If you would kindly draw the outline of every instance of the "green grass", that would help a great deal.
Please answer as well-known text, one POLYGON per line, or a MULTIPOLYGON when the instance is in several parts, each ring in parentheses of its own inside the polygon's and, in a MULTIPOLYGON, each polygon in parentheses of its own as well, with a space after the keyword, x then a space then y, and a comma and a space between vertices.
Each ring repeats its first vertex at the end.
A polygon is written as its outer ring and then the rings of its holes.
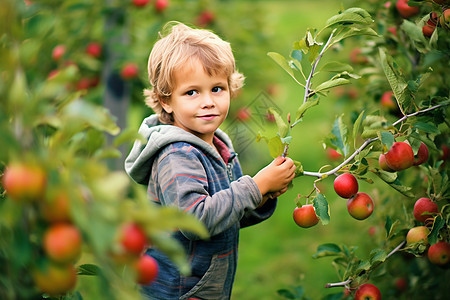
MULTIPOLYGON (((302 229, 293 222, 292 213, 295 206, 294 200, 298 193, 305 195, 313 188, 313 178, 304 176, 294 180, 294 188, 280 197, 277 210, 270 219, 260 224, 241 231, 238 268, 232 299, 260 300, 265 299, 283 299, 275 293, 279 289, 302 285, 306 295, 312 299, 319 299, 326 294, 339 292, 343 289, 337 288, 328 290, 324 288, 326 283, 339 281, 329 258, 313 259, 312 255, 316 252, 317 246, 323 243, 330 243, 354 245, 361 241, 365 241, 365 245, 358 250, 358 254, 364 255, 371 245, 367 241, 367 231, 371 221, 361 222, 351 219, 346 209, 346 201, 337 197, 332 188, 332 178, 325 180, 324 192, 331 207, 331 222, 325 226, 320 224, 308 229, 302 229), (355 235, 355 228, 359 229, 360 235, 355 235)), ((256 5, 263 5, 270 14, 266 18, 274 25, 273 30, 276 36, 276 49, 266 49, 288 56, 293 41, 302 39, 307 28, 322 28, 328 18, 337 13, 340 7, 340 1, 258 1, 256 5)), ((302 162, 306 171, 316 171, 327 161, 320 140, 329 133, 336 114, 334 107, 335 98, 322 98, 320 105, 310 110, 300 125, 294 128, 293 135, 294 140, 289 152, 290 157, 302 162)), ((273 62, 273 69, 280 81, 282 91, 280 99, 276 99, 284 112, 290 111, 293 115, 301 100, 303 93, 302 87, 298 85, 279 67, 273 62)), ((260 154, 251 154, 258 159, 243 155, 241 157, 244 170, 254 168, 254 164, 263 164, 271 159, 264 148, 260 154)), ((260 149, 266 147, 262 143, 254 148, 260 149)), ((361 189, 370 188, 364 185, 361 189)))

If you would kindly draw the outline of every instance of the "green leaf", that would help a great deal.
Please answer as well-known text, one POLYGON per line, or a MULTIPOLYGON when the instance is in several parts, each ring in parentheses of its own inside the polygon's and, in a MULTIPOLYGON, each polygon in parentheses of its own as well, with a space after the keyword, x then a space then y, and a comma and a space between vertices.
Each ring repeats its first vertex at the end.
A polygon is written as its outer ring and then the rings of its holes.
POLYGON ((300 62, 302 59, 303 58, 302 51, 298 50, 293 50, 291 53, 290 57, 300 62))
POLYGON ((387 183, 391 183, 395 182, 396 179, 397 181, 398 176, 396 172, 389 172, 382 170, 376 170, 378 171, 374 171, 376 175, 380 177, 381 179, 387 183))
POLYGON ((414 40, 412 41, 418 42, 423 44, 427 43, 427 41, 423 34, 422 29, 414 23, 410 21, 405 19, 401 25, 400 28, 405 32, 409 39, 414 40))
POLYGON ((97 276, 101 273, 101 269, 96 265, 92 264, 83 264, 79 266, 78 265, 77 275, 84 275, 93 276, 97 276))
POLYGON ((365 118, 365 111, 363 110, 359 115, 355 122, 353 126, 353 133, 354 147, 356 150, 357 146, 356 143, 360 128, 361 124, 365 118))
POLYGON ((362 271, 366 271, 370 269, 371 265, 369 261, 365 260, 361 260, 355 269, 354 273, 356 274, 360 274, 362 271))
MULTIPOLYGON (((370 170, 375 174, 381 179, 387 183, 393 188, 404 195, 411 198, 414 197, 414 193, 410 190, 413 188, 405 186, 398 180, 398 178, 392 181, 392 177, 387 174, 391 174, 388 172, 385 172, 381 170, 370 170)), ((392 174, 394 174, 394 173, 390 173, 392 174)))
POLYGON ((331 88, 347 84, 351 83, 350 82, 348 79, 342 78, 336 78, 338 79, 333 79, 326 81, 322 83, 314 89, 314 93, 315 91, 316 93, 331 89, 331 88))
POLYGON ((384 50, 380 48, 379 50, 382 67, 385 74, 393 92, 401 110, 404 115, 405 113, 404 109, 408 107, 410 103, 409 95, 407 95, 407 83, 403 77, 398 71, 395 64, 393 58, 389 55, 384 50))
POLYGON ((351 24, 360 24, 369 25, 373 23, 373 21, 369 13, 363 9, 362 8, 358 8, 354 7, 356 8, 350 8, 344 11, 340 14, 334 16, 328 19, 325 25, 325 28, 335 25, 340 24, 344 25, 351 24))
POLYGON ((413 125, 413 127, 416 129, 421 130, 428 133, 435 134, 439 134, 441 133, 437 126, 436 126, 433 124, 422 122, 418 122, 413 125))
POLYGON ((333 243, 327 243, 319 245, 316 252, 312 257, 315 258, 330 256, 335 256, 340 255, 340 254, 342 251, 342 249, 337 245, 333 243))
POLYGON ((287 289, 281 289, 276 291, 278 295, 287 299, 296 299, 296 297, 292 292, 287 289))
POLYGON ((72 123, 78 123, 93 127, 93 128, 107 132, 113 135, 117 135, 120 131, 120 128, 116 125, 114 116, 105 108, 82 100, 78 99, 73 101, 63 108, 63 117, 65 117, 66 126, 72 126, 72 123))
POLYGON ((294 160, 293 159, 294 163, 295 167, 296 167, 295 172, 295 177, 297 177, 303 175, 303 167, 301 163, 301 162, 294 160))
POLYGON ((349 151, 349 147, 347 143, 348 137, 348 132, 347 127, 344 123, 342 117, 342 115, 335 120, 331 133, 335 136, 330 141, 333 145, 341 150, 345 157, 347 156, 349 151))
POLYGON ((300 50, 304 53, 307 54, 309 50, 309 46, 306 41, 306 35, 302 40, 295 42, 294 41, 293 48, 295 50, 300 50))
POLYGON ((350 65, 335 61, 333 61, 325 64, 319 71, 332 72, 338 73, 346 71, 349 72, 353 72, 353 67, 350 65))
POLYGON ((329 223, 330 217, 328 213, 329 207, 328 208, 328 203, 324 195, 320 193, 317 193, 317 197, 313 200, 313 204, 317 216, 321 221, 323 225, 327 225, 329 223))
POLYGON ((439 231, 443 228, 444 228, 446 222, 445 221, 442 217, 441 215, 437 215, 434 220, 432 229, 428 237, 428 240, 431 245, 432 245, 439 241, 438 240, 439 231))
POLYGON ((305 112, 310 108, 319 104, 319 99, 315 99, 317 100, 310 100, 305 102, 299 107, 297 111, 296 116, 294 123, 302 119, 305 112))
POLYGON ((274 52, 270 52, 266 54, 270 57, 280 66, 296 81, 298 80, 295 77, 294 72, 289 63, 281 54, 274 52))
POLYGON ((370 263, 373 265, 377 263, 381 263, 385 261, 387 257, 387 252, 381 249, 375 249, 371 251, 369 258, 370 263))
POLYGON ((280 137, 279 136, 275 136, 268 140, 268 146, 270 154, 273 158, 275 158, 282 155, 282 154, 284 150, 284 145, 282 142, 280 137))
POLYGON ((379 36, 376 31, 369 27, 359 28, 353 27, 349 27, 351 28, 346 28, 338 35, 336 37, 333 42, 335 44, 339 42, 344 39, 354 36, 368 35, 369 36, 379 36))
POLYGON ((144 144, 147 142, 146 139, 135 130, 131 128, 127 128, 119 134, 114 140, 113 144, 116 148, 123 144, 129 142, 133 142, 137 140, 144 144))
POLYGON ((382 144, 386 145, 387 149, 390 149, 393 144, 395 141, 394 135, 391 132, 387 131, 382 131, 384 132, 380 132, 380 140, 382 144))
POLYGON ((286 136, 289 130, 289 128, 288 124, 287 124, 276 110, 272 108, 268 108, 268 113, 273 115, 278 128, 278 133, 281 138, 287 137, 286 136))

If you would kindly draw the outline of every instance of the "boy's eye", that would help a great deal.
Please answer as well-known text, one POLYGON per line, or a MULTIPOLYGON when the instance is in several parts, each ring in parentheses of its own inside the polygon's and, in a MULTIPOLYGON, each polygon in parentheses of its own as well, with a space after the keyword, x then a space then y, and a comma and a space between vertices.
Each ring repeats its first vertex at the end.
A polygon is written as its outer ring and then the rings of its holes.
POLYGON ((223 90, 221 87, 214 87, 212 90, 213 93, 217 93, 223 90))
POLYGON ((197 91, 193 90, 189 90, 191 91, 188 91, 187 90, 186 95, 191 96, 193 96, 197 94, 197 91))

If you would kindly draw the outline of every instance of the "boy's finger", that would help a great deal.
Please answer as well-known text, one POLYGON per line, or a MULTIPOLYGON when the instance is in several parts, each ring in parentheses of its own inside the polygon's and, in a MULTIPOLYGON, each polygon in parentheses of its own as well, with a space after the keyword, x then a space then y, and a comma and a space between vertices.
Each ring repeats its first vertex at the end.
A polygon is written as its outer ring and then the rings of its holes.
POLYGON ((278 166, 285 162, 286 160, 286 158, 284 157, 279 156, 275 158, 273 162, 276 166, 278 166))

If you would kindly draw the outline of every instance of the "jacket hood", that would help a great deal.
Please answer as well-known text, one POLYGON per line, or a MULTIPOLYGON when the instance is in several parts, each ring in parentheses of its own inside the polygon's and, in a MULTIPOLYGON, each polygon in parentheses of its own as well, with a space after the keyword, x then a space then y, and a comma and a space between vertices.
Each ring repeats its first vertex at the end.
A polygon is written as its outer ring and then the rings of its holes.
MULTIPOLYGON (((139 133, 147 142, 143 144, 140 140, 136 140, 130 152, 125 161, 125 170, 132 179, 138 183, 147 185, 150 177, 151 168, 154 160, 159 151, 168 145, 177 142, 186 142, 198 148, 214 157, 220 159, 220 156, 213 147, 198 137, 178 127, 160 123, 156 114, 154 114, 144 119, 139 129, 139 133)), ((230 152, 234 152, 231 141, 227 135, 221 130, 217 128, 215 135, 226 144, 230 152)))

